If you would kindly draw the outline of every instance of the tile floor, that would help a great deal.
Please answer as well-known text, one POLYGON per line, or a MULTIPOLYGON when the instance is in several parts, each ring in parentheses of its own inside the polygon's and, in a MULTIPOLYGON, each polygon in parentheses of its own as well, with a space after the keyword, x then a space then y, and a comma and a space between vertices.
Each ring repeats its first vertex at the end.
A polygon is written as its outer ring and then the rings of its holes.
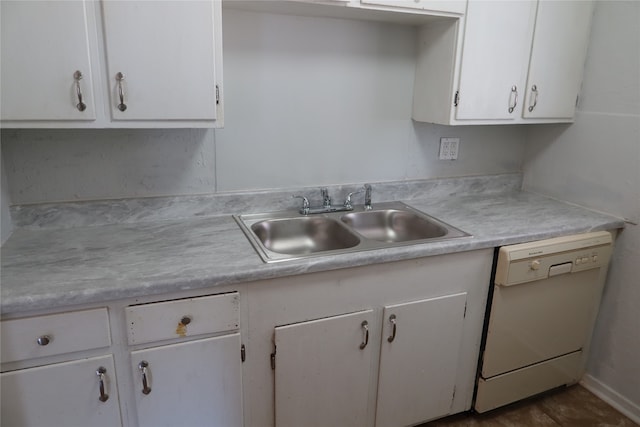
POLYGON ((578 385, 555 391, 482 414, 460 414, 421 425, 420 427, 555 427, 561 426, 568 427, 637 427, 638 425, 617 411, 584 388, 578 385))

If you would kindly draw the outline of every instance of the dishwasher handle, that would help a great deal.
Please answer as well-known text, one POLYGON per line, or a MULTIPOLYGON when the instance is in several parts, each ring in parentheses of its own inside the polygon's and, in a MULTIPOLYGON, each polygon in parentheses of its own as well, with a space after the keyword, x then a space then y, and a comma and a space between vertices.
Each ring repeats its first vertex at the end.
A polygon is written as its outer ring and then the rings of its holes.
POLYGON ((548 277, 551 277, 569 273, 571 273, 573 264, 572 262, 568 262, 560 264, 554 265, 549 268, 549 272, 548 277))

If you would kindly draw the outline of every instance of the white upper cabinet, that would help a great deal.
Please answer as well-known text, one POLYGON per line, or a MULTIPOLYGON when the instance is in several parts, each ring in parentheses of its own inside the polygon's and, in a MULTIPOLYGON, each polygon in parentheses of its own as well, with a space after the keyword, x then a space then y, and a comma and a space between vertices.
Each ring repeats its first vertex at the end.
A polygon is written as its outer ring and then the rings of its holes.
POLYGON ((479 119, 512 120, 519 117, 520 106, 523 98, 535 12, 536 1, 488 2, 480 2, 471 0, 467 12, 470 18, 466 20, 465 34, 460 71, 459 91, 455 113, 458 120, 475 120, 479 119))
POLYGON ((589 35, 593 6, 593 1, 529 0, 507 2, 499 1, 469 0, 465 16, 459 20, 425 25, 420 30, 419 47, 414 94, 413 116, 414 120, 445 124, 490 124, 572 122, 575 111, 576 100, 580 88, 589 35))
POLYGON ((362 4, 396 7, 411 9, 415 9, 427 11, 464 14, 466 6, 467 0, 361 0, 362 4))
POLYGON ((214 3, 210 1, 134 1, 106 0, 102 2, 111 118, 118 120, 216 120, 216 103, 215 32, 217 24, 214 18, 214 3))
POLYGON ((1 92, 0 119, 5 120, 72 120, 89 121, 97 119, 93 87, 93 66, 90 54, 90 29, 95 28, 92 2, 76 1, 25 1, 1 0, 0 4, 1 76, 1 92))
POLYGON ((535 31, 529 68, 527 88, 527 102, 523 110, 523 117, 534 119, 573 118, 582 80, 582 76, 587 50, 594 2, 586 1, 540 1, 538 6, 535 31))
POLYGON ((2 0, 2 105, 2 127, 93 127, 222 127, 222 71, 221 8, 220 0, 156 0, 48 1, 2 0))

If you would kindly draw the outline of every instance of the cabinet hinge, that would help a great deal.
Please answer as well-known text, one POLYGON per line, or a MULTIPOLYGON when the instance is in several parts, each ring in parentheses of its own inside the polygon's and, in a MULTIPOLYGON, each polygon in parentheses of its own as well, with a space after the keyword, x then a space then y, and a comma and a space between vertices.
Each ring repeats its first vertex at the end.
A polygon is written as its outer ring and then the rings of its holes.
POLYGON ((244 362, 245 362, 246 358, 246 348, 244 344, 242 344, 241 347, 241 352, 240 350, 241 357, 241 361, 244 362))
POLYGON ((220 102, 219 89, 219 85, 216 85, 215 88, 216 104, 218 105, 220 102))
POLYGON ((456 91, 454 97, 454 106, 457 107, 459 103, 460 96, 459 91, 456 91))

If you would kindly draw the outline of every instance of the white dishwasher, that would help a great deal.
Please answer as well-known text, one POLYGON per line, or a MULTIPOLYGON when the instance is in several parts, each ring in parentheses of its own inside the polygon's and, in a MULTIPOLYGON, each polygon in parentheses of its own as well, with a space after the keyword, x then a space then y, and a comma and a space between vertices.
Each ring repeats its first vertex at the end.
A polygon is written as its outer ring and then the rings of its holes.
POLYGON ((562 385, 575 383, 580 380, 586 367, 587 351, 598 310, 612 248, 612 237, 609 232, 603 231, 501 247, 498 254, 493 291, 477 387, 474 409, 481 413, 562 385))

